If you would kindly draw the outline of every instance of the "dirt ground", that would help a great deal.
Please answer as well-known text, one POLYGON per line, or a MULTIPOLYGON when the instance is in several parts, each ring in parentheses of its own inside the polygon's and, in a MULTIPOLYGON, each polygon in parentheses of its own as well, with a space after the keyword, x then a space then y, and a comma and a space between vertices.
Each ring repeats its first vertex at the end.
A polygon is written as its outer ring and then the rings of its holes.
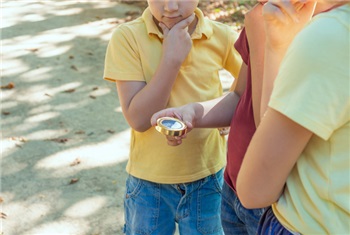
MULTIPOLYGON (((105 50, 112 31, 117 25, 141 13, 141 9, 135 5, 123 4, 110 0, 91 1, 85 0, 60 0, 50 1, 14 0, 1 2, 1 164, 0 217, 2 235, 115 235, 122 234, 123 220, 123 204, 124 182, 126 177, 125 168, 129 150, 129 128, 121 112, 114 84, 102 80, 105 50)), ((222 73, 223 83, 227 89, 233 79, 222 73)))

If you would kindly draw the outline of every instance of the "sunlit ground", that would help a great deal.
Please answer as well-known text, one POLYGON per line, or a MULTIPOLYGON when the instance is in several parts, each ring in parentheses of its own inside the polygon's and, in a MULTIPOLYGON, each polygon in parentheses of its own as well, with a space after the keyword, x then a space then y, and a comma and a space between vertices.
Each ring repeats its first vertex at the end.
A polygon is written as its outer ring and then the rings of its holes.
MULTIPOLYGON (((112 0, 94 1, 72 1, 68 0, 50 1, 18 0, 18 1, 1 1, 1 87, 13 84, 13 88, 1 89, 1 209, 1 233, 7 235, 95 234, 121 234, 123 223, 122 201, 126 174, 124 170, 129 150, 130 130, 122 115, 114 84, 104 81, 103 76, 104 53, 112 31, 118 23, 123 23, 127 12, 139 12, 134 6, 119 4, 112 0)), ((222 75, 224 89, 228 90, 233 80, 223 70, 222 75)))
POLYGON ((11 89, 1 89, 1 213, 1 232, 7 235, 34 234, 121 234, 123 224, 122 201, 125 177, 125 167, 129 149, 129 129, 121 113, 114 85, 102 80, 103 72, 104 54, 111 32, 125 17, 125 12, 139 10, 131 6, 120 5, 113 1, 27 1, 5 1, 1 3, 1 86, 14 85, 11 89))

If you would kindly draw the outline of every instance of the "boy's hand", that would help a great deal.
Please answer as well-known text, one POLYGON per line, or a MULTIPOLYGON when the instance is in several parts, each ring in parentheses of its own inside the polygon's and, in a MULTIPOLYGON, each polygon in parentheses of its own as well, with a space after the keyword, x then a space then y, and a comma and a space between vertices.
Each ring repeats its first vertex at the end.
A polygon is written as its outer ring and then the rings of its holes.
POLYGON ((192 42, 190 34, 188 32, 188 26, 192 23, 195 18, 194 14, 176 24, 169 30, 164 24, 160 22, 159 25, 162 29, 164 37, 163 46, 163 57, 167 60, 180 66, 186 58, 192 46, 192 42))
MULTIPOLYGON (((157 125, 157 120, 162 117, 173 117, 179 119, 185 123, 187 127, 187 133, 190 132, 193 128, 193 126, 195 114, 193 107, 190 104, 176 108, 170 108, 162 110, 154 114, 151 118, 151 123, 152 127, 157 125)), ((185 135, 179 136, 173 137, 175 136, 166 136, 168 145, 172 146, 176 146, 181 144, 182 143, 182 139, 186 138, 186 133, 185 135)))
POLYGON ((307 22, 309 22, 313 15, 315 9, 316 3, 314 0, 270 0, 263 6, 263 14, 265 22, 266 40, 268 48, 276 51, 281 53, 285 53, 285 52, 297 33, 304 27, 307 22))

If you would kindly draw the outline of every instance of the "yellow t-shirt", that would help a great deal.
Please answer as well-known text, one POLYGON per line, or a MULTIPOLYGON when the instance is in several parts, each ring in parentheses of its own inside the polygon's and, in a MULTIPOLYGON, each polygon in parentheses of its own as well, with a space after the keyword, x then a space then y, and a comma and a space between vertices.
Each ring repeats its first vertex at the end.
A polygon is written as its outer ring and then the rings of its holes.
MULTIPOLYGON (((196 129, 191 131, 180 146, 172 147, 167 145, 165 137, 154 129, 150 129, 142 133, 132 130, 131 136, 130 157, 126 168, 128 173, 139 178, 160 183, 181 183, 194 181, 215 173, 226 165, 226 139, 220 135, 217 129, 196 129)), ((233 46, 238 34, 228 26, 205 18, 200 10, 196 9, 195 13, 198 18, 198 23, 194 32, 191 36, 193 41, 192 49, 181 67, 177 78, 171 92, 168 107, 175 107, 192 102, 209 100, 222 95, 222 88, 219 76, 219 70, 223 68, 230 72, 234 77, 238 77, 239 70, 242 62, 240 56, 233 46)), ((154 23, 150 12, 147 8, 141 17, 133 21, 121 25, 115 30, 109 43, 106 55, 104 79, 112 81, 120 80, 127 81, 144 81, 148 83, 153 77, 161 58, 163 36, 154 23)), ((142 115, 141 109, 138 115, 142 115)))
POLYGON ((350 72, 349 68, 350 62, 350 5, 346 5, 328 12, 319 14, 310 23, 296 38, 290 47, 283 62, 279 73, 274 85, 274 89, 269 106, 287 116, 291 119, 314 133, 299 159, 288 177, 283 195, 272 207, 275 214, 279 221, 288 229, 303 234, 345 234, 350 234, 350 122, 350 104, 349 100, 350 88, 350 72))

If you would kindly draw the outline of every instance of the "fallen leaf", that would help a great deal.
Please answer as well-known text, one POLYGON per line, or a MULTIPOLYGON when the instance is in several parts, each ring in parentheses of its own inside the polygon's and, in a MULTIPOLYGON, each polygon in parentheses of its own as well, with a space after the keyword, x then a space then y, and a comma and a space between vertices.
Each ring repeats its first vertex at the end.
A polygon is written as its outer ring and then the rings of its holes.
POLYGON ((64 143, 68 141, 68 139, 66 138, 55 138, 53 139, 49 139, 49 141, 53 141, 59 143, 64 143))
POLYGON ((92 90, 98 90, 98 87, 93 87, 92 90))
POLYGON ((23 137, 10 137, 9 139, 14 141, 27 142, 27 141, 28 140, 23 137))
POLYGON ((73 65, 72 64, 71 69, 78 71, 77 67, 73 65))
POLYGON ((11 82, 7 84, 8 85, 2 86, 0 88, 3 89, 13 89, 15 87, 14 83, 11 82))
POLYGON ((2 114, 5 115, 9 115, 10 113, 11 112, 3 111, 2 110, 2 114))
POLYGON ((113 134, 116 132, 113 130, 107 130, 108 133, 113 134))
POLYGON ((38 48, 31 48, 27 49, 28 51, 35 52, 39 50, 38 48))
POLYGON ((79 178, 74 178, 70 180, 69 184, 74 184, 78 182, 79 180, 79 178))
POLYGON ((7 217, 7 215, 5 213, 1 212, 0 215, 1 220, 2 219, 6 219, 7 217))
POLYGON ((74 166, 80 164, 81 162, 82 161, 78 158, 76 158, 70 165, 70 166, 74 166))
POLYGON ((75 92, 75 89, 69 89, 62 92, 66 93, 71 93, 75 92))
POLYGON ((96 96, 90 95, 89 97, 93 99, 96 99, 96 96))
POLYGON ((70 54, 69 59, 74 59, 74 57, 75 56, 71 55, 70 54))
POLYGON ((45 93, 45 97, 46 96, 52 97, 53 96, 47 93, 45 93))
POLYGON ((4 202, 2 201, 4 201, 2 197, 0 197, 0 204, 4 202))

